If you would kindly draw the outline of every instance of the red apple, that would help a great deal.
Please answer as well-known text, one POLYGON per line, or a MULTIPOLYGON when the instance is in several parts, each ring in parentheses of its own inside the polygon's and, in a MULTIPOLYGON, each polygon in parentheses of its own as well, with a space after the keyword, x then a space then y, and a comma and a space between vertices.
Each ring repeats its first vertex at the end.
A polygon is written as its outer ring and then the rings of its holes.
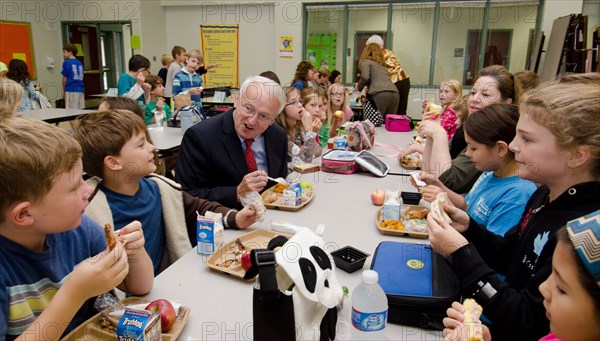
POLYGON ((385 196, 385 192, 379 189, 377 189, 371 193, 371 199, 373 204, 379 206, 383 205, 384 204, 385 196))
POLYGON ((154 312, 158 312, 160 316, 161 322, 162 333, 166 333, 171 329, 175 322, 177 317, 176 312, 172 304, 168 300, 162 299, 157 299, 152 302, 147 306, 146 306, 145 310, 154 312))
POLYGON ((246 272, 252 265, 250 255, 250 251, 246 251, 241 257, 241 263, 242 267, 246 272))

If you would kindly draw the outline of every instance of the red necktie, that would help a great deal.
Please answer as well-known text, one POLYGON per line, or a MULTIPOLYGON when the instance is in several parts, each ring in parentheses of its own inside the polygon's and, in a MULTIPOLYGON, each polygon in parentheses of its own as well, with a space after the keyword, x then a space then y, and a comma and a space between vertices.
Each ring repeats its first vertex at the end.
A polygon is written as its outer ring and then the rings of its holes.
POLYGON ((253 172, 257 170, 257 165, 255 157, 253 151, 251 147, 254 140, 252 139, 247 139, 245 140, 246 146, 245 158, 250 172, 253 172))

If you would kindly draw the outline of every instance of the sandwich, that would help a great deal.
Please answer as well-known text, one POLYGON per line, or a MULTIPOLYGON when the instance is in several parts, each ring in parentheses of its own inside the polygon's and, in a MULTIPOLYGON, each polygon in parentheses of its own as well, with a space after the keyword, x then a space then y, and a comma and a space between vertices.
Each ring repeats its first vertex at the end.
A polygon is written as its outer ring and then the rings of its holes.
POLYGON ((433 219, 441 225, 442 221, 450 224, 453 222, 443 208, 443 205, 448 203, 448 197, 446 192, 440 192, 436 197, 431 203, 431 212, 433 219))
POLYGON ((463 305, 465 310, 464 313, 464 325, 469 329, 468 336, 468 341, 483 341, 483 331, 482 324, 480 320, 480 317, 482 313, 482 307, 473 299, 469 298, 464 300, 463 305))
POLYGON ((442 111, 443 107, 432 102, 430 102, 425 109, 425 112, 428 112, 434 115, 434 116, 438 116, 442 111))
POLYGON ((307 173, 316 172, 320 170, 320 168, 318 164, 306 163, 301 163, 293 166, 293 170, 297 172, 302 174, 307 173))

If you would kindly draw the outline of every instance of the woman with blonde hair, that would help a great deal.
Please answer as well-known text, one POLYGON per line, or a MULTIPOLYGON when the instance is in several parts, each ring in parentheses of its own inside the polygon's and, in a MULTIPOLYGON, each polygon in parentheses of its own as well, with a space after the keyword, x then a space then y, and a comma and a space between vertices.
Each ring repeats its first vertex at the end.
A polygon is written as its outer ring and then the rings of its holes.
POLYGON ((359 62, 360 70, 360 77, 358 82, 355 86, 356 90, 361 91, 366 86, 368 86, 367 95, 371 97, 375 103, 377 109, 382 115, 395 114, 397 111, 399 100, 399 95, 398 90, 390 79, 381 48, 376 44, 369 44, 364 49, 359 62))
POLYGON ((382 37, 378 35, 373 35, 367 40, 366 45, 372 44, 376 44, 381 48, 384 58, 386 68, 387 68, 390 79, 397 89, 399 93, 399 103, 398 108, 396 111, 397 114, 406 115, 407 111, 407 106, 410 87, 410 77, 402 67, 395 53, 391 50, 384 48, 384 43, 382 37))

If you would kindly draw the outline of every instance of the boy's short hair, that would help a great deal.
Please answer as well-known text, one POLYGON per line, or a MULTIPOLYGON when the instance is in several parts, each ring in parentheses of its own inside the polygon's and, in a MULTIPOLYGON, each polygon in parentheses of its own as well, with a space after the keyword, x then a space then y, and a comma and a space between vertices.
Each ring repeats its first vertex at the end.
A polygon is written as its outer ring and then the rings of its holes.
POLYGON ((157 86, 162 84, 163 82, 161 77, 154 75, 149 75, 145 78, 145 82, 148 83, 151 87, 151 91, 155 89, 157 86))
POLYGON ((121 109, 128 110, 136 114, 142 118, 145 118, 145 114, 140 106, 137 101, 128 97, 119 96, 121 97, 107 97, 103 98, 101 102, 106 102, 109 109, 121 109))
POLYGON ((193 49, 195 50, 188 51, 186 55, 186 56, 188 59, 192 58, 196 58, 201 64, 203 61, 203 57, 202 52, 197 49, 193 49))
POLYGON ((161 64, 164 66, 174 61, 174 59, 171 55, 167 54, 163 54, 161 57, 161 64))
POLYGON ((274 81, 278 84, 281 85, 281 82, 277 74, 272 71, 268 70, 270 71, 265 71, 259 74, 259 76, 265 77, 270 79, 274 81))
POLYGON ((150 61, 145 57, 141 55, 137 54, 134 54, 129 60, 128 65, 129 71, 137 71, 143 68, 149 70, 151 65, 150 61))
POLYGON ((71 52, 73 56, 76 56, 78 51, 76 46, 73 44, 66 44, 63 46, 63 50, 66 51, 71 52))
POLYGON ((174 46, 172 50, 172 56, 174 59, 183 52, 184 53, 186 52, 185 48, 180 46, 174 46))
POLYGON ((126 110, 112 110, 90 113, 79 118, 77 128, 74 132, 73 137, 81 144, 83 165, 84 171, 91 176, 97 176, 103 179, 104 173, 104 159, 108 156, 119 156, 123 147, 135 134, 142 132, 146 133, 146 123, 142 118, 130 111, 126 110))
POLYGON ((7 208, 17 201, 24 200, 35 202, 41 201, 50 190, 54 182, 62 173, 70 171, 74 167, 81 157, 82 151, 80 145, 65 130, 41 121, 22 117, 12 117, 0 121, 0 178, 0 222, 5 220, 4 214, 7 208))

